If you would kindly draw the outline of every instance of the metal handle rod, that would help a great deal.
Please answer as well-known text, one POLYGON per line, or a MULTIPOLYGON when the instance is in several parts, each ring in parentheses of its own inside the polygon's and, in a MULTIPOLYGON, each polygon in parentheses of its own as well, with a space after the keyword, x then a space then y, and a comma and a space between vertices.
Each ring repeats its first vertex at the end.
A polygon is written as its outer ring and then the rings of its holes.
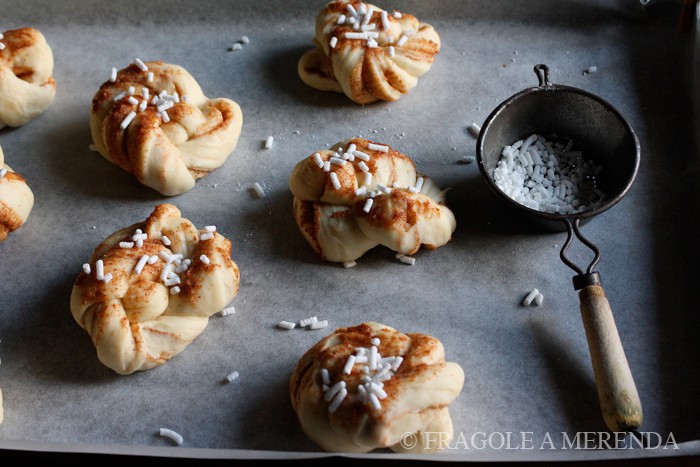
POLYGON ((586 274, 592 274, 593 270, 598 263, 601 255, 598 247, 581 233, 580 228, 580 218, 575 218, 572 223, 571 219, 568 218, 563 220, 567 228, 567 239, 563 245, 560 253, 560 257, 564 263, 579 275, 584 275, 584 271, 570 259, 566 255, 573 241, 574 236, 577 238, 594 253, 594 257, 586 270, 586 274))

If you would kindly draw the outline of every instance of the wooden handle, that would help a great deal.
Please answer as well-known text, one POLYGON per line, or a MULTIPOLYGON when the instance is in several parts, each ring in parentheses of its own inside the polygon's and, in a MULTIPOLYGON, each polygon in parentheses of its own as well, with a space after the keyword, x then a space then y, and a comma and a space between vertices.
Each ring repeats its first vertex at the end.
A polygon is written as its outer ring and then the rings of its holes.
POLYGON ((618 333, 610 306, 602 287, 598 285, 591 285, 579 290, 580 308, 589 347, 600 406, 607 426, 612 432, 629 431, 639 428, 642 422, 643 414, 640 399, 618 333))

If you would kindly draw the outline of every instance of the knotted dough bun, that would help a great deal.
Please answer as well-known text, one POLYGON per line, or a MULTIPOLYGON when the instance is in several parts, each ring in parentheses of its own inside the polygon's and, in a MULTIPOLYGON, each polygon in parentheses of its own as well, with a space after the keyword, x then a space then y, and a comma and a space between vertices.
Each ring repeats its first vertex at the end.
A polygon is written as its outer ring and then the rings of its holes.
POLYGON ((164 195, 171 196, 182 194, 193 188, 197 179, 222 166, 237 145, 242 126, 242 111, 237 103, 227 98, 208 99, 191 74, 180 66, 157 61, 144 63, 143 67, 133 64, 119 71, 115 80, 104 82, 93 98, 90 119, 92 137, 96 150, 105 158, 135 176, 138 181, 164 195))
POLYGON ((237 294, 239 285, 239 269, 230 256, 232 248, 230 240, 215 232, 211 232, 213 238, 205 239, 208 232, 200 231, 171 204, 160 204, 145 221, 117 231, 111 235, 96 248, 89 261, 90 273, 81 272, 73 286, 70 305, 73 316, 77 323, 88 332, 97 350, 97 356, 104 365, 121 374, 150 369, 164 363, 179 353, 204 330, 211 315, 222 310, 237 294), (137 265, 144 256, 158 259, 152 264, 145 262, 139 274, 137 265), (111 274, 100 281, 98 261, 102 261, 104 275, 111 274), (135 243, 131 248, 120 247, 120 242, 135 243), (142 246, 138 246, 137 238, 141 238, 142 246))
POLYGON ((445 361, 444 348, 441 342, 432 336, 416 333, 404 334, 388 326, 374 322, 366 322, 354 327, 341 328, 317 343, 305 353, 294 368, 289 385, 291 402, 303 431, 324 450, 334 452, 368 452, 378 448, 389 448, 398 452, 427 452, 441 450, 453 435, 453 427, 448 407, 461 392, 465 376, 460 364, 445 361), (350 373, 346 372, 348 358, 355 355, 355 363, 350 365, 350 373), (363 367, 372 367, 372 358, 381 363, 367 372, 363 367), (422 436, 426 432, 431 432, 431 438, 422 436), (337 385, 343 385, 339 391, 337 385))
POLYGON ((359 104, 366 104, 380 100, 395 101, 415 87, 419 78, 430 69, 441 46, 440 37, 431 25, 421 22, 412 15, 398 12, 389 13, 374 5, 358 1, 338 1, 331 1, 317 16, 314 41, 316 48, 305 53, 298 63, 298 72, 302 80, 311 87, 321 90, 345 93, 352 100, 359 104))
POLYGON ((0 179, 0 241, 5 240, 8 234, 18 229, 21 225, 25 223, 34 205, 34 195, 23 177, 13 171, 10 166, 4 164, 4 154, 0 146, 0 171, 3 175, 0 179))
POLYGON ((0 43, 4 45, 0 51, 0 129, 6 126, 19 127, 42 113, 48 108, 55 98, 56 84, 52 76, 54 63, 52 51, 45 38, 38 30, 29 27, 13 30, 5 31, 0 39, 0 43))
POLYGON ((348 262, 356 260, 369 250, 381 244, 399 253, 407 255, 416 253, 420 248, 435 249, 447 243, 456 227, 455 215, 445 204, 445 195, 430 178, 417 173, 413 161, 405 155, 387 146, 359 138, 339 142, 329 149, 319 151, 297 163, 290 176, 290 188, 294 197, 293 208, 295 219, 303 235, 318 254, 325 260, 333 262, 348 262), (333 185, 332 174, 337 177, 338 189, 333 185))

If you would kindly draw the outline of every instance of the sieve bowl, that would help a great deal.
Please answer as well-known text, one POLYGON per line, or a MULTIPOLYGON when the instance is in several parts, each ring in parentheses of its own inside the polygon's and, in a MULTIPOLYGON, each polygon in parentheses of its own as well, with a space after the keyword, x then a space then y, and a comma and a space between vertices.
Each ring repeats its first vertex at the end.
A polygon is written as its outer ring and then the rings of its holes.
POLYGON ((540 85, 525 89, 504 101, 492 111, 483 124, 477 139, 476 153, 479 170, 487 184, 513 214, 547 231, 568 232, 560 253, 561 260, 577 274, 573 278, 573 285, 579 296, 581 314, 587 338, 601 412, 610 431, 636 432, 641 425, 643 416, 641 404, 599 273, 594 270, 601 256, 597 246, 582 234, 581 227, 592 218, 616 205, 629 191, 636 177, 640 160, 640 146, 637 136, 625 118, 607 101, 582 89, 549 83, 549 68, 542 63, 533 67, 540 85), (602 167, 597 186, 607 195, 603 200, 579 212, 568 214, 542 211, 520 204, 499 188, 494 180, 493 173, 501 157, 504 148, 533 134, 549 138, 567 138, 575 142, 586 157, 602 167), (566 255, 575 237, 594 252, 594 258, 584 271, 566 255))
POLYGON ((547 65, 535 65, 534 69, 540 85, 519 92, 502 103, 487 117, 477 140, 477 158, 480 171, 491 188, 506 204, 525 214, 528 221, 550 230, 567 230, 565 219, 575 219, 586 220, 609 209, 619 202, 632 186, 639 166, 640 152, 639 142, 632 128, 624 118, 612 105, 601 98, 584 90, 563 85, 554 85, 549 82, 547 65), (599 186, 607 194, 607 201, 594 208, 570 216, 539 211, 519 204, 497 187, 492 175, 505 146, 528 137, 533 134, 554 137, 565 137, 574 140, 584 151, 587 157, 604 167, 599 186))

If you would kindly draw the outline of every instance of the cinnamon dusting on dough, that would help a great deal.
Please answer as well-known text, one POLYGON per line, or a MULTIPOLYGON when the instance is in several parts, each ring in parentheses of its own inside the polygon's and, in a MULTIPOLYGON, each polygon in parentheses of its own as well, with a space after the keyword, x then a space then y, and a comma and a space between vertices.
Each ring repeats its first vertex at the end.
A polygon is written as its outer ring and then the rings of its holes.
POLYGON ((119 374, 125 374, 152 368, 163 363, 180 352, 203 331, 208 322, 208 317, 218 312, 232 300, 238 292, 239 274, 238 268, 230 256, 232 249, 231 242, 217 232, 210 241, 198 242, 198 231, 190 221, 182 218, 179 210, 174 205, 157 205, 146 221, 119 230, 108 237, 94 251, 89 263, 102 260, 105 272, 113 275, 112 282, 98 281, 92 267, 82 271, 76 279, 71 296, 71 308, 75 321, 90 334, 101 362, 119 374), (122 241, 135 237, 142 237, 143 244, 124 249, 118 245, 122 241), (135 267, 143 257, 158 257, 158 261, 144 264, 139 274, 135 271, 135 267), (170 247, 166 247, 160 239, 166 234, 171 241, 170 247), (207 266, 197 258, 205 254, 211 261, 207 266), (180 294, 170 293, 168 288, 180 287, 180 294))
MULTIPOLYGON (((444 350, 439 340, 429 335, 417 333, 404 334, 380 323, 368 322, 357 326, 338 329, 305 352, 295 367, 289 382, 290 398, 300 424, 305 433, 325 450, 344 452, 368 452, 378 448, 389 448, 399 452, 405 449, 400 442, 405 433, 415 433, 419 438, 422 431, 442 431, 450 439, 453 429, 449 414, 449 406, 461 392, 464 381, 464 372, 458 364, 445 361, 444 350), (371 348, 374 339, 378 339, 377 353, 383 356, 394 356, 402 359, 393 374, 379 378, 379 372, 364 372, 366 364, 355 364, 349 374, 344 370, 349 357, 371 348), (325 396, 328 386, 323 386, 322 370, 327 371, 331 386, 343 381, 347 392, 334 411, 325 396), (360 386, 373 390, 365 378, 370 378, 380 389, 374 393, 382 401, 378 408, 364 400, 360 386)), ((417 443, 418 452, 430 448, 430 444, 417 443)))
POLYGON ((344 263, 354 261, 374 246, 383 245, 403 254, 413 254, 421 248, 435 249, 449 242, 456 225, 454 215, 445 205, 445 194, 429 178, 416 172, 415 164, 409 157, 388 146, 359 138, 353 138, 338 143, 329 149, 317 151, 297 164, 290 175, 290 189, 294 197, 293 207, 297 224, 304 236, 318 254, 325 260, 344 263), (327 169, 318 164, 330 160, 335 162, 327 169), (335 180, 331 180, 331 174, 335 174, 335 180))

